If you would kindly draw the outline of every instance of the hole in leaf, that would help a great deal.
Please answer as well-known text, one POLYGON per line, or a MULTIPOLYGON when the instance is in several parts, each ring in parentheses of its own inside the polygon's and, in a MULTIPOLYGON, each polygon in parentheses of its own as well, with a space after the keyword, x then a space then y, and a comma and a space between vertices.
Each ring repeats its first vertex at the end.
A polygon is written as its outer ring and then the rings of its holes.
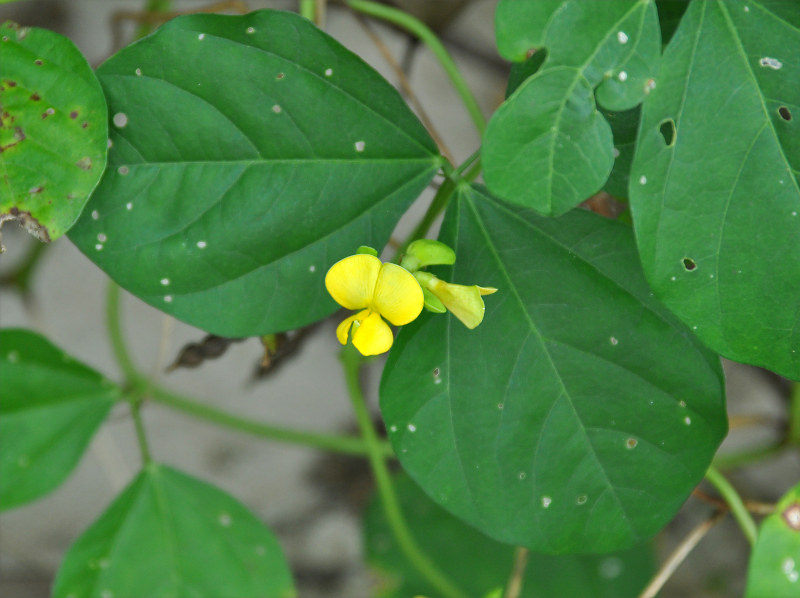
POLYGON ((667 147, 670 147, 674 145, 676 134, 676 130, 674 121, 672 119, 668 119, 661 122, 659 126, 659 131, 662 136, 667 147))
POLYGON ((781 106, 778 110, 778 112, 781 118, 786 121, 791 121, 792 117, 790 110, 785 106, 781 106))
POLYGON ((697 264, 696 263, 693 259, 686 257, 687 258, 683 258, 682 262, 684 267, 686 271, 692 271, 696 269, 697 268, 697 264))

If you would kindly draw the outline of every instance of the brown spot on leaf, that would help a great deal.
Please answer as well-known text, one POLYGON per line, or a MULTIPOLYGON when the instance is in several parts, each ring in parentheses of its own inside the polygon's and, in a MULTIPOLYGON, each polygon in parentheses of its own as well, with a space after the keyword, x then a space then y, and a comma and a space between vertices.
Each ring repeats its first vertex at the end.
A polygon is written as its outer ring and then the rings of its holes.
POLYGON ((44 63, 43 62, 41 59, 36 59, 34 62, 35 65, 40 66, 44 63))
POLYGON ((33 93, 30 97, 31 100, 33 101, 37 101, 41 100, 41 97, 37 94, 39 93, 33 93))
POLYGON ((0 145, 0 153, 1 153, 17 145, 26 138, 25 134, 20 127, 15 127, 14 137, 15 141, 12 142, 5 145, 0 145))
POLYGON ((77 166, 83 170, 87 171, 91 169, 92 165, 91 159, 88 157, 82 157, 77 163, 76 161, 76 166, 77 166))
POLYGON ((76 111, 71 111, 70 114, 70 118, 72 119, 76 119, 78 115, 78 112, 76 111))
POLYGON ((37 186, 30 189, 29 189, 28 193, 31 194, 37 194, 43 191, 45 187, 41 186, 37 186))
POLYGON ((88 127, 88 122, 83 122, 81 126, 84 130, 85 129, 88 127))
POLYGON ((48 229, 40 224, 37 219, 33 217, 29 211, 19 210, 15 205, 9 209, 9 213, 5 214, 0 214, 0 228, 7 221, 16 220, 26 231, 34 236, 41 241, 46 243, 50 243, 50 235, 48 229))
POLYGON ((782 517, 790 529, 800 532, 800 502, 795 502, 785 509, 782 513, 782 517))
POLYGON ((9 81, 11 80, 7 81, 6 82, 9 88, 10 87, 14 87, 18 84, 14 81, 9 81))

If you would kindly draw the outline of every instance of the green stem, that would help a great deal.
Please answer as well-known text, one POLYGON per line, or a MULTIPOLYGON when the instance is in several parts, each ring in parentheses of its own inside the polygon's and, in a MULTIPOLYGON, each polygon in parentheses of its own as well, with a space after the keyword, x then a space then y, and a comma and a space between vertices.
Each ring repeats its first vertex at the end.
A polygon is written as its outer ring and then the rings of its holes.
POLYGON ((381 449, 380 442, 374 427, 363 396, 359 378, 360 370, 363 360, 353 347, 349 345, 342 350, 341 359, 348 389, 358 424, 367 447, 370 463, 386 517, 396 541, 404 554, 413 565, 440 594, 448 598, 466 598, 466 595, 447 578, 418 546, 409 529, 403 516, 381 449))
MULTIPOLYGON (((368 448, 363 440, 359 438, 299 431, 251 421, 171 392, 155 385, 150 391, 153 402, 158 403, 202 420, 264 438, 345 454, 364 456, 368 454, 368 448)), ((386 442, 381 442, 377 448, 381 458, 389 458, 393 456, 391 446, 386 442)))
POLYGON ((315 21, 316 13, 316 0, 300 0, 300 4, 299 9, 300 15, 309 20, 313 22, 315 21))
POLYGON ((410 32, 421 40, 437 58, 447 74, 465 106, 478 131, 482 135, 485 129, 486 123, 477 101, 468 86, 457 66, 435 33, 422 22, 404 11, 366 0, 346 0, 346 4, 354 10, 391 23, 410 32))
POLYGON ((755 523, 746 508, 741 498, 737 492, 727 479, 714 467, 710 466, 707 471, 705 477, 720 493, 730 508, 732 514, 739 524, 751 545, 755 544, 757 536, 757 528, 755 523))
POLYGON ((788 435, 787 439, 790 444, 800 445, 800 383, 794 382, 792 386, 789 409, 789 418, 788 435))
POLYGON ((151 461, 150 451, 140 411, 142 404, 142 399, 138 396, 131 404, 131 409, 142 460, 143 467, 144 466, 148 465, 151 461))
POLYGON ((438 189, 427 210, 420 221, 417 225, 398 249, 393 260, 396 261, 403 256, 409 245, 415 240, 425 237, 425 236, 438 216, 443 212, 457 186, 451 179, 446 178, 438 189))
POLYGON ((123 372, 126 382, 130 384, 135 384, 143 379, 134 365, 126 346, 122 329, 120 313, 120 288, 114 281, 109 279, 107 292, 106 311, 106 322, 110 341, 112 346, 112 350, 117 362, 123 372))

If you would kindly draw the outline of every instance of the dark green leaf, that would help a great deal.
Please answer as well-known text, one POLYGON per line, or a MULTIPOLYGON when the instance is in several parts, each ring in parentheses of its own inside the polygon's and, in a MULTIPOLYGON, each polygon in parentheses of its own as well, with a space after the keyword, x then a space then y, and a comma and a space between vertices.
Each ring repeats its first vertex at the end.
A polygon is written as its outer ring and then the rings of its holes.
MULTIPOLYGON (((404 514, 413 534, 426 554, 430 556, 441 570, 463 588, 469 588, 471 596, 483 596, 507 583, 514 556, 514 548, 494 541, 454 517, 436 505, 405 475, 395 477, 394 483, 404 514)), ((595 556, 529 554, 520 598, 624 598, 637 596, 654 572, 654 557, 648 546, 642 546, 623 553, 595 556)), ((368 563, 379 580, 376 598, 406 598, 420 595, 429 596, 436 595, 435 589, 430 587, 406 558, 395 542, 377 496, 371 502, 365 515, 365 541, 368 563)))
POLYGON ((498 5, 496 20, 497 43, 502 54, 513 61, 524 60, 531 48, 547 48, 547 57, 540 69, 517 88, 492 118, 486 132, 482 154, 487 184, 493 192, 513 203, 532 208, 545 215, 558 215, 567 211, 600 189, 608 177, 614 161, 612 136, 608 124, 597 109, 595 98, 603 108, 615 112, 628 110, 639 104, 652 87, 657 68, 660 48, 657 15, 654 3, 630 0, 613 2, 505 0, 498 5))
POLYGON ((430 180, 440 161, 435 145, 396 91, 365 63, 297 14, 263 11, 241 16, 195 15, 174 19, 151 36, 121 51, 97 70, 112 114, 110 168, 71 236, 81 250, 129 291, 162 310, 217 335, 230 337, 258 335, 299 327, 331 313, 337 307, 324 289, 323 279, 328 266, 364 244, 382 248, 401 214, 430 180))
POLYGON ((381 407, 393 446, 404 467, 437 503, 497 540, 551 553, 612 551, 638 544, 664 527, 702 477, 727 428, 721 365, 650 293, 640 270, 630 227, 579 210, 553 220, 503 205, 478 188, 465 190, 448 209, 440 240, 456 249, 457 262, 438 274, 452 282, 497 287, 497 293, 487 297, 484 323, 470 332, 449 315, 425 315, 400 331, 381 382, 381 407))
POLYGON ((295 595, 290 574, 280 548, 271 532, 245 507, 219 489, 165 466, 149 464, 108 509, 71 547, 62 564, 54 583, 53 598, 275 598, 295 595))
POLYGON ((7 21, 0 29, 0 62, 3 68, 0 76, 0 169, 3 173, 0 196, 0 224, 7 219, 16 219, 30 232, 43 241, 51 241, 63 235, 77 219, 91 192, 97 184, 105 168, 108 132, 105 100, 98 82, 86 59, 69 39, 48 30, 19 26, 7 21))
POLYGON ((99 373, 72 359, 38 334, 22 329, 0 330, 0 379, 2 383, 0 451, 0 510, 20 505, 45 495, 59 485, 77 464, 96 430, 103 421, 118 394, 118 389, 99 373))
POLYGON ((540 69, 546 58, 546 51, 538 51, 525 61, 512 63, 506 90, 506 99, 526 80, 540 69))
POLYGON ((787 493, 778 503, 775 512, 764 520, 760 527, 757 541, 750 559, 746 592, 746 598, 796 598, 800 590, 800 483, 787 493))
POLYGON ((800 346, 798 312, 800 305, 800 191, 796 175, 800 166, 800 64, 795 59, 800 43, 798 25, 784 20, 761 2, 734 3, 713 1, 692 3, 665 53, 657 86, 645 103, 632 172, 631 202, 640 253, 646 276, 655 292, 709 347, 731 359, 764 366, 790 378, 800 378, 800 346))

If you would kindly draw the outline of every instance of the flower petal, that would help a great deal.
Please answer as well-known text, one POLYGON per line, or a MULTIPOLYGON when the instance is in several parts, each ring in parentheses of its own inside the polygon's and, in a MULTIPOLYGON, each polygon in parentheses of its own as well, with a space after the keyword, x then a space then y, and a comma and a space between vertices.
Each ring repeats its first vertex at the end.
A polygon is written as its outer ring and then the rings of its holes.
POLYGON ((346 345, 350 329, 354 322, 363 320, 369 314, 369 310, 364 310, 349 317, 344 320, 337 326, 336 333, 337 338, 341 344, 346 345))
POLYGON ((372 302, 372 306, 383 316, 393 324, 399 326, 407 324, 417 318, 423 309, 424 301, 422 289, 413 275, 403 268, 395 264, 389 263, 383 263, 376 284, 372 302))
POLYGON ((389 350, 393 342, 393 335, 391 329, 383 320, 377 312, 371 312, 367 318, 363 320, 353 334, 353 344, 364 356, 377 355, 383 353, 389 350))
POLYGON ((335 301, 344 307, 353 310, 367 308, 372 297, 381 267, 381 261, 372 255, 360 254, 347 257, 334 264, 327 273, 325 279, 326 288, 335 301))
POLYGON ((426 287, 437 296, 448 309, 454 315, 468 328, 473 329, 479 325, 483 319, 485 308, 482 298, 481 288, 475 285, 467 286, 449 283, 434 278, 426 287))

